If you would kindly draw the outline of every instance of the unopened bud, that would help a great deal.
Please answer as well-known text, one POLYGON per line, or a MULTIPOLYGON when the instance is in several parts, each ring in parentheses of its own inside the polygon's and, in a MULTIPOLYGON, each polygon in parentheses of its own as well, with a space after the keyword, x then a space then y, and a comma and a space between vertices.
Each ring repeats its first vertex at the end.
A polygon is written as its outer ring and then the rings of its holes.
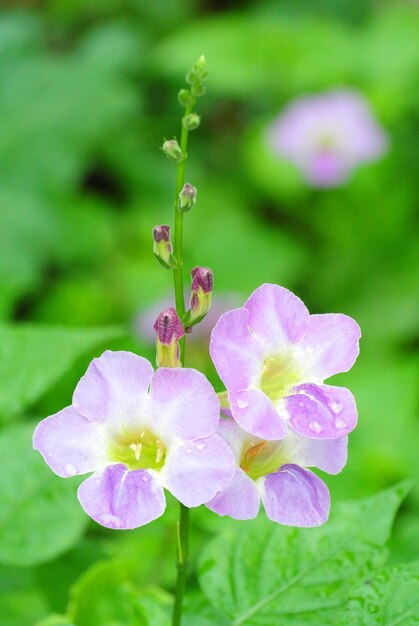
POLYGON ((207 77, 208 72, 207 71, 207 64, 205 56, 201 55, 193 65, 189 72, 188 72, 186 76, 186 80, 189 84, 194 85, 199 82, 204 81, 207 77))
POLYGON ((184 159, 184 156, 180 147, 175 138, 171 140, 166 140, 163 144, 162 149, 166 156, 171 160, 178 163, 184 159))
POLYGON ((185 108, 191 107, 193 106, 195 102, 195 98, 193 94, 187 89, 181 89, 178 93, 178 100, 181 105, 185 108))
POLYGON ((173 249, 170 236, 170 227, 167 225, 158 225, 153 228, 153 238, 154 242, 153 247, 153 251, 160 264, 167 269, 172 269, 176 267, 176 260, 173 254, 173 249))
POLYGON ((209 311, 211 304, 213 285, 213 273, 211 269, 204 267, 196 267, 191 270, 192 280, 191 291, 190 308, 185 315, 184 320, 185 327, 193 326, 201 321, 209 311))
POLYGON ((200 82, 199 82, 191 86, 191 92, 192 96, 198 97, 202 97, 205 93, 206 92, 206 88, 204 84, 200 82))
POLYGON ((185 334, 184 328, 175 308, 170 307, 160 313, 154 325, 154 329, 156 334, 156 362, 158 367, 181 367, 179 341, 185 334))
POLYGON ((199 115, 195 113, 190 113, 192 114, 187 115, 182 118, 182 123, 184 128, 189 131, 195 130, 199 126, 200 122, 200 117, 199 115))
POLYGON ((194 205, 195 205, 196 201, 197 192, 196 188, 191 185, 190 183, 186 183, 183 187, 179 195, 178 209, 181 213, 185 213, 191 210, 194 205))

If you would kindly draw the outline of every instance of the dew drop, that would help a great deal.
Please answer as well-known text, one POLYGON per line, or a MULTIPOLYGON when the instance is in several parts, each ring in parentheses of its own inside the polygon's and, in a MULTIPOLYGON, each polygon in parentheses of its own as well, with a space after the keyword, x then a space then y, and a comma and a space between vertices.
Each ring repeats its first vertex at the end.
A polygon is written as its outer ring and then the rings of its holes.
POLYGON ((198 443, 196 446, 196 448, 198 451, 202 451, 206 448, 206 444, 204 443, 198 443))
POLYGON ((307 346, 305 349, 308 354, 312 354, 314 350, 314 348, 310 346, 307 346))
POLYGON ((111 528, 118 529, 123 528, 125 525, 123 521, 118 517, 109 513, 106 513, 99 516, 99 522, 104 525, 111 528))
POLYGON ((149 478, 148 474, 144 473, 143 475, 142 473, 142 478, 143 482, 147 482, 145 483, 149 482, 149 478))
POLYGON ((191 454, 192 453, 192 449, 190 448, 186 448, 186 453, 191 454))
POLYGON ((246 400, 242 399, 238 399, 237 401, 237 405, 238 407, 243 409, 247 407, 248 406, 248 402, 246 400))
POLYGON ((311 421, 309 424, 309 429, 316 433, 320 433, 323 429, 321 425, 318 421, 311 421))
POLYGON ((49 452, 48 451, 47 456, 51 458, 53 456, 51 452, 49 452))
POLYGON ((335 420, 335 426, 337 429, 341 429, 345 428, 346 424, 344 420, 339 418, 335 420))
POLYGON ((304 408, 305 405, 303 401, 299 402, 299 407, 304 408))
POLYGON ((66 463, 64 466, 64 473, 65 473, 67 477, 71 477, 75 475, 77 473, 77 469, 74 465, 70 463, 66 463))
POLYGON ((336 414, 340 413, 342 410, 342 406, 339 402, 333 401, 332 400, 329 405, 332 411, 336 414))

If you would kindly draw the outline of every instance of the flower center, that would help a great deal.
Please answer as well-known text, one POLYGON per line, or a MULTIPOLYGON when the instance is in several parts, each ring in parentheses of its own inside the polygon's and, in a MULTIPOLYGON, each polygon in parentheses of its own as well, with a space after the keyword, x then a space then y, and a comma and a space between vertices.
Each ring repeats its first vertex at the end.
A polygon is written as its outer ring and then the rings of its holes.
POLYGON ((247 474, 251 479, 255 480, 260 477, 274 472, 285 462, 282 455, 279 442, 267 441, 261 441, 257 443, 253 442, 247 443, 243 449, 240 461, 240 466, 247 474))
POLYGON ((264 361, 261 380, 261 389, 272 401, 276 401, 286 396, 292 387, 300 382, 300 378, 293 368, 293 362, 292 358, 281 356, 269 358, 264 361))
POLYGON ((121 432, 113 439, 109 447, 109 455, 111 460, 115 462, 124 463, 129 470, 142 469, 160 469, 164 464, 166 452, 164 445, 154 434, 147 430, 134 429, 121 432))

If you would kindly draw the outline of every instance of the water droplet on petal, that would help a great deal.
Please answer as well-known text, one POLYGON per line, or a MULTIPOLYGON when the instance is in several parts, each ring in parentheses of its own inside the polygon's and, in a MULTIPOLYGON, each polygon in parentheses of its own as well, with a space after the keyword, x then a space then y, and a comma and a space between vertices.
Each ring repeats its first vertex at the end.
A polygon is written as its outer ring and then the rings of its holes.
POLYGON ((206 444, 204 443, 198 443, 196 446, 196 448, 198 451, 202 451, 206 448, 206 444))
POLYGON ((320 433, 323 429, 321 425, 318 421, 311 421, 309 424, 309 429, 316 433, 320 433))
POLYGON ((308 354, 309 354, 313 353, 314 349, 314 348, 310 346, 306 346, 306 348, 305 349, 308 354))
POLYGON ((149 482, 149 475, 145 473, 143 475, 142 473, 142 478, 143 482, 149 482))
POLYGON ((247 407, 248 406, 248 402, 246 400, 242 399, 238 399, 237 401, 237 405, 238 407, 243 409, 247 407))
POLYGON ((124 528, 125 525, 123 521, 118 517, 109 513, 107 513, 100 515, 98 519, 100 523, 108 527, 116 529, 124 528))
POLYGON ((190 454, 191 452, 192 454, 192 449, 190 448, 186 448, 186 453, 190 454))
POLYGON ((342 406, 339 402, 333 401, 332 400, 329 405, 332 411, 336 414, 341 412, 343 407, 342 406))
POLYGON ((299 407, 304 408, 305 405, 303 401, 299 402, 299 407))
POLYGON ((343 419, 339 418, 335 420, 335 426, 338 430, 339 429, 345 428, 346 424, 346 423, 343 419))
POLYGON ((65 473, 67 477, 71 477, 75 475, 77 473, 77 469, 74 465, 70 463, 66 463, 64 466, 64 473, 65 473))

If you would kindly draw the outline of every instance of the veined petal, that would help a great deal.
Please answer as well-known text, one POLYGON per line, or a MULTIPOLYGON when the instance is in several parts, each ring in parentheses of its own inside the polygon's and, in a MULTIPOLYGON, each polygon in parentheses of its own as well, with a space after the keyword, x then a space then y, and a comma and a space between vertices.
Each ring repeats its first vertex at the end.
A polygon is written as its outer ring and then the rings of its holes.
POLYGON ((355 428, 357 421, 357 411, 354 397, 347 388, 324 385, 304 384, 294 388, 295 394, 284 399, 289 416, 289 424, 294 431, 306 437, 321 439, 329 439, 341 437, 349 433, 355 428))
POLYGON ((304 337, 310 322, 310 315, 304 303, 295 295, 286 288, 273 284, 264 284, 254 291, 244 305, 249 312, 249 318, 248 323, 254 333, 264 341, 271 351, 281 350, 292 344, 296 344, 304 337))
POLYGON ((292 464, 282 465, 278 471, 265 477, 263 485, 262 499, 268 518, 285 525, 303 527, 311 527, 321 525, 327 521, 330 508, 330 495, 327 487, 321 479, 311 472, 292 464))
POLYGON ((344 436, 339 438, 331 439, 314 439, 301 436, 291 430, 288 435, 281 443, 281 450, 288 463, 294 464, 304 467, 314 467, 331 474, 336 474, 340 472, 346 464, 347 458, 348 437, 344 436))
POLYGON ((94 474, 82 483, 78 490, 78 498, 83 508, 90 517, 103 526, 114 529, 132 529, 146 524, 161 516, 165 510, 166 504, 163 489, 149 472, 145 470, 128 471, 124 464, 115 464, 107 467, 103 472, 94 474))
POLYGON ((43 420, 36 427, 33 437, 33 447, 41 453, 45 461, 56 474, 62 477, 70 477, 78 474, 82 474, 100 469, 105 461, 103 439, 100 425, 94 424, 79 414, 70 406, 43 420))
POLYGON ((206 439, 186 442, 168 454, 165 466, 161 474, 162 484, 181 502, 188 507, 196 507, 209 501, 228 484, 234 475, 235 467, 234 459, 230 448, 221 437, 214 435, 206 439))
POLYGON ((77 385, 73 395, 73 407, 82 415, 93 422, 118 422, 129 424, 136 420, 141 413, 142 408, 147 398, 147 391, 154 371, 149 361, 132 353, 124 351, 113 352, 108 350, 92 361, 86 372, 77 385))
POLYGON ((171 435, 184 439, 192 439, 208 437, 215 433, 219 424, 220 403, 212 386, 203 374, 191 368, 160 368, 155 373, 152 380, 150 390, 150 399, 153 423, 155 423, 162 437, 171 435))
POLYGON ((248 388, 261 374, 263 363, 262 347, 255 337, 251 333, 248 326, 249 313, 245 308, 240 308, 229 311, 220 317, 211 334, 210 351, 211 357, 221 379, 229 390, 238 391, 248 388))
POLYGON ((229 397, 231 409, 234 418, 244 430, 262 439, 273 440, 277 440, 282 439, 287 436, 288 431, 286 422, 277 412, 273 404, 263 392, 257 389, 250 389, 237 393, 229 393, 229 397))
POLYGON ((248 477, 242 469, 238 468, 232 480, 223 491, 219 493, 209 502, 205 506, 221 516, 227 515, 238 520, 253 519, 258 515, 260 504, 260 496, 254 481, 248 477))
POLYGON ((353 365, 359 353, 359 340, 362 334, 358 325, 350 316, 342 314, 321 314, 310 316, 310 323, 304 338, 299 345, 303 349, 299 358, 302 368, 310 378, 314 377, 324 380, 337 373, 348 371, 353 365))

